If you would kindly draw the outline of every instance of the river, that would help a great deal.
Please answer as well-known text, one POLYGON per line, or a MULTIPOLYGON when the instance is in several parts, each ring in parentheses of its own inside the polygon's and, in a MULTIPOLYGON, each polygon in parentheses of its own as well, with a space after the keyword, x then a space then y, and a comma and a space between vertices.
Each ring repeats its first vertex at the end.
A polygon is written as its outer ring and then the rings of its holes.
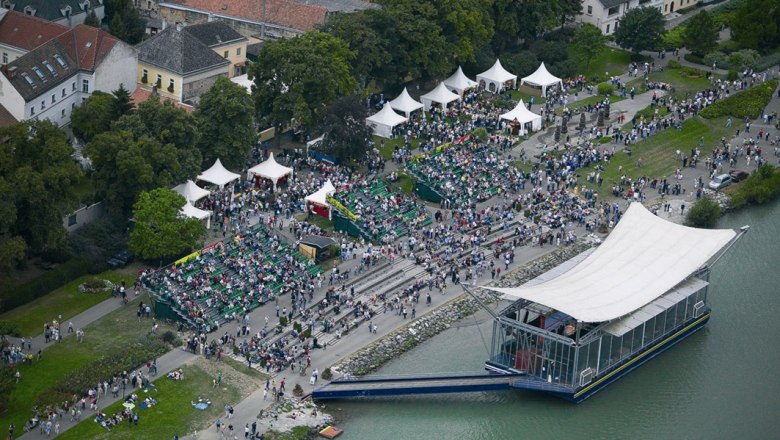
MULTIPOLYGON (((777 335, 780 322, 780 273, 777 266, 780 259, 780 201, 771 205, 743 210, 723 217, 718 227, 736 229, 747 223, 752 229, 716 265, 712 272, 709 299, 713 314, 709 324, 703 329, 581 404, 576 405, 539 393, 518 391, 331 402, 326 409, 337 417, 339 427, 345 430, 342 439, 517 439, 534 438, 557 439, 761 439, 778 438, 780 393, 780 352, 777 335)), ((384 366, 377 374, 383 375, 464 371, 481 372, 491 335, 491 324, 484 312, 466 319, 459 327, 450 329, 384 366)))

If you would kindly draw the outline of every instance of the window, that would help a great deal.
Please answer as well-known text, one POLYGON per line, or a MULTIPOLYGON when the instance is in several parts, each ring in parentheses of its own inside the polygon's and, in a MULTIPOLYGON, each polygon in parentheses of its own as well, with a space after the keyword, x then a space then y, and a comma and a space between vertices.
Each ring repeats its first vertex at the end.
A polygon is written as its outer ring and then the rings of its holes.
POLYGON ((54 94, 51 95, 51 101, 53 105, 56 101, 56 95, 54 94))
POLYGON ((37 67, 32 67, 33 72, 43 81, 45 82, 46 80, 46 78, 41 70, 37 67))
POLYGON ((619 4, 618 6, 615 6, 608 9, 608 15, 613 15, 618 13, 620 8, 619 4))
POLYGON ((65 97, 66 95, 66 90, 64 87, 61 92, 62 97, 65 97))
POLYGON ((606 30, 605 34, 609 34, 610 30, 610 25, 608 24, 607 23, 606 30))
POLYGON ((224 58, 228 58, 229 54, 229 52, 228 51, 224 51, 224 58))
POLYGON ((8 62, 8 53, 4 52, 3 51, 2 58, 2 64, 7 64, 8 62))
POLYGON ((35 86, 34 80, 26 73, 21 73, 21 75, 30 86, 34 88, 35 86))
POLYGON ((45 100, 42 100, 41 103, 41 110, 44 110, 46 108, 46 104, 45 100))
POLYGON ((236 55, 239 56, 241 55, 241 49, 240 47, 236 49, 236 55))
POLYGON ((76 225, 77 221, 77 215, 75 214, 68 216, 68 226, 72 226, 76 225))
POLYGON ((587 13, 588 15, 592 15, 593 9, 592 5, 588 5, 587 8, 587 13))
POLYGON ((76 82, 74 82, 76 81, 72 82, 72 91, 76 91, 76 82))
POLYGON ((33 105, 30 109, 30 115, 33 116, 35 115, 35 108, 33 105))
POLYGON ((51 64, 47 61, 43 61, 42 63, 53 76, 57 76, 57 72, 56 71, 51 64))
POLYGON ((53 57, 62 68, 66 68, 69 66, 59 54, 54 54, 53 57))
POLYGON ((169 79, 168 90, 172 92, 174 90, 175 82, 173 78, 171 78, 169 79))
POLYGON ((162 78, 161 74, 157 74, 156 77, 156 85, 157 87, 161 87, 162 82, 162 78))
POLYGON ((82 82, 82 91, 86 93, 89 93, 89 81, 85 79, 82 82))
POLYGON ((65 118, 65 109, 62 109, 61 112, 61 118, 65 118))

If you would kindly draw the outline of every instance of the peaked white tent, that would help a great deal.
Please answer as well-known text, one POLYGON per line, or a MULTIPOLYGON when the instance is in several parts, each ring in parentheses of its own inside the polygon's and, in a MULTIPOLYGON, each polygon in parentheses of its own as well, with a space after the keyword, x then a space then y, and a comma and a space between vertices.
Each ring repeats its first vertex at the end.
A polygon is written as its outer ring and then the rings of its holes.
POLYGON ((526 83, 536 87, 541 87, 542 91, 542 96, 546 96, 546 88, 558 84, 562 85, 561 79, 554 76, 547 70, 543 61, 535 72, 528 76, 521 79, 521 85, 526 83))
POLYGON ((430 110, 434 103, 441 104, 443 109, 446 108, 447 103, 460 99, 460 96, 450 91, 442 81, 431 91, 426 94, 421 96, 421 100, 424 105, 425 112, 426 111, 430 110))
POLYGON ((526 134, 528 124, 530 124, 530 131, 537 131, 541 129, 542 117, 528 110, 522 99, 521 99, 513 110, 500 115, 500 119, 511 121, 517 121, 520 125, 520 134, 526 134))
POLYGON ((463 95, 464 91, 474 87, 478 85, 478 83, 468 78, 463 72, 461 66, 459 66, 455 73, 444 81, 445 86, 449 89, 459 94, 459 95, 463 95))
POLYGON ((222 188, 228 183, 229 183, 240 178, 240 175, 229 171, 222 165, 220 159, 217 158, 213 166, 197 177, 197 180, 201 180, 218 186, 222 188))
POLYGON ((504 298, 513 300, 526 299, 562 312, 581 321, 591 323, 610 321, 624 316, 637 310, 650 303, 685 281, 691 274, 704 265, 735 237, 736 233, 732 230, 709 230, 687 227, 664 220, 650 212, 636 201, 631 204, 618 224, 604 242, 582 261, 564 273, 548 281, 533 285, 508 288, 484 287, 504 294, 504 298))
POLYGON ((173 191, 181 195, 189 202, 193 203, 209 195, 210 191, 199 187, 191 180, 187 180, 187 182, 179 185, 173 188, 173 191))
POLYGON ((318 191, 305 197, 306 211, 309 212, 309 205, 314 205, 312 210, 317 214, 330 219, 331 218, 329 205, 327 201, 327 196, 331 195, 335 190, 335 188, 329 178, 318 191))
POLYGON ((199 220, 206 220, 206 228, 209 229, 210 225, 211 212, 206 210, 199 209, 193 206, 188 200, 185 205, 181 208, 180 213, 182 216, 190 218, 196 218, 199 220))
POLYGON ((484 81, 485 89, 495 93, 502 91, 505 87, 505 85, 508 81, 512 81, 512 88, 514 88, 517 80, 517 76, 505 70, 501 64, 499 59, 496 59, 496 61, 490 69, 477 75, 477 81, 481 86, 484 81))
POLYGON ((271 180, 275 189, 280 179, 289 175, 293 172, 293 169, 282 165, 275 161, 273 153, 270 153, 267 160, 253 167, 248 170, 248 178, 250 179, 256 175, 271 180))
POLYGON ((409 94, 406 88, 404 88, 403 92, 396 98, 389 102, 389 105, 394 109, 405 114, 407 118, 409 117, 412 112, 424 107, 423 104, 413 99, 409 94))
POLYGON ((390 138, 392 134, 392 129, 396 126, 407 121, 407 118, 398 114, 392 109, 390 105, 384 105, 380 111, 373 115, 366 118, 366 124, 373 129, 375 135, 386 138, 390 138))

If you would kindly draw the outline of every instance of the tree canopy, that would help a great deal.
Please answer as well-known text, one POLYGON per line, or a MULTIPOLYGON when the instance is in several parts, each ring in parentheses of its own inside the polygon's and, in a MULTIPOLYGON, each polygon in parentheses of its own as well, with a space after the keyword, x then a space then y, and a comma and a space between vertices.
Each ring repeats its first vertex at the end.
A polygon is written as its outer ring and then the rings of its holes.
POLYGON ((780 46, 780 4, 775 0, 746 0, 737 11, 731 22, 732 39, 736 41, 743 47, 749 49, 754 49, 764 52, 769 52, 780 46))
POLYGON ((138 9, 133 6, 131 0, 106 0, 104 21, 109 25, 110 33, 125 42, 133 45, 141 42, 145 33, 146 22, 140 15, 138 9))
POLYGON ((256 133, 254 125, 254 103, 244 87, 234 83, 225 77, 219 77, 211 89, 202 95, 195 114, 200 135, 199 147, 202 157, 204 166, 210 166, 218 157, 228 169, 242 170, 245 165, 249 149, 254 143, 256 139, 256 133))
POLYGON ((111 94, 99 91, 95 91, 85 102, 73 109, 71 117, 71 128, 75 136, 83 141, 88 142, 98 134, 102 133, 109 130, 112 122, 117 120, 122 116, 131 112, 132 108, 129 91, 120 84, 120 88, 112 92, 111 94))
POLYGON ((695 15, 687 22, 683 35, 683 41, 686 47, 693 53, 699 56, 703 56, 715 49, 718 37, 718 28, 710 13, 705 10, 703 10, 695 15))
POLYGON ((648 7, 630 9, 619 21, 619 25, 616 30, 614 36, 616 41, 621 48, 629 49, 636 54, 646 50, 655 50, 662 42, 662 38, 665 32, 663 15, 657 9, 648 7))
POLYGON ((721 215, 721 209, 717 202, 714 201, 708 197, 704 197, 695 203, 692 208, 688 211, 685 221, 685 225, 701 228, 714 228, 721 215))
POLYGON ((150 191, 141 191, 133 208, 134 216, 136 223, 129 240, 129 249, 144 259, 151 260, 172 257, 200 246, 206 231, 201 222, 197 219, 181 217, 180 211, 186 202, 182 196, 167 188, 158 188, 150 191))
POLYGON ((585 70, 589 70, 589 62, 602 51, 605 47, 606 38, 598 27, 588 23, 584 23, 575 33, 574 40, 571 46, 574 56, 579 61, 585 63, 585 70))
POLYGON ((366 125, 365 120, 367 113, 365 106, 356 95, 348 95, 336 99, 328 108, 323 120, 322 127, 324 138, 322 147, 336 158, 345 163, 361 159, 365 154, 372 136, 372 130, 366 125))

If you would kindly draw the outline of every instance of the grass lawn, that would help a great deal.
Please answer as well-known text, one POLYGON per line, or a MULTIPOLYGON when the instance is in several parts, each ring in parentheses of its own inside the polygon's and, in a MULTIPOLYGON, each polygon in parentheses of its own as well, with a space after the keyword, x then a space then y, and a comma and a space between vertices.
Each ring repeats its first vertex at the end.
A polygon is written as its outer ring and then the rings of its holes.
MULTIPOLYGON (((610 197, 610 188, 613 183, 619 181, 622 174, 635 179, 645 176, 650 179, 667 177, 673 173, 675 169, 681 166, 680 161, 676 160, 676 150, 680 150, 689 156, 691 148, 698 147, 700 138, 704 136, 704 144, 703 153, 708 151, 719 142, 722 137, 729 136, 732 130, 725 128, 725 118, 709 120, 698 117, 686 120, 681 131, 669 129, 648 138, 647 142, 640 142, 632 147, 633 154, 630 156, 623 152, 617 152, 603 172, 604 183, 599 193, 603 196, 610 197), (635 165, 640 156, 645 164, 640 168, 635 165)), ((593 169, 582 170, 579 183, 596 189, 596 183, 587 182, 584 177, 593 169)))
MULTIPOLYGON (((151 330, 151 320, 145 319, 138 323, 136 316, 137 306, 140 301, 148 302, 148 296, 143 295, 134 299, 130 304, 107 315, 84 328, 85 334, 84 342, 79 344, 74 337, 69 337, 60 342, 49 347, 44 351, 41 360, 19 366, 22 380, 11 393, 8 412, 4 413, 0 419, 0 425, 6 426, 13 422, 20 430, 31 415, 31 410, 37 397, 54 385, 67 374, 87 364, 103 354, 108 355, 137 342, 139 338, 146 335, 151 330)), ((175 329, 159 321, 158 334, 175 329)), ((63 326, 65 332, 68 326, 63 326)), ((33 346, 33 352, 38 350, 33 346)))
POLYGON ((333 222, 328 219, 318 215, 309 215, 307 220, 305 213, 301 219, 313 224, 321 228, 328 230, 333 230, 333 222))
MULTIPOLYGON (((573 110, 579 108, 585 107, 590 104, 596 104, 602 101, 605 97, 598 95, 589 95, 585 91, 584 95, 580 92, 578 101, 570 101, 568 107, 568 108, 573 110)), ((610 103, 612 104, 627 99, 617 94, 614 94, 610 96, 610 103)), ((555 109, 556 115, 561 116, 563 113, 563 107, 559 107, 555 109)))
MULTIPOLYGON (((611 76, 616 76, 627 72, 631 59, 631 53, 623 50, 609 47, 605 47, 598 55, 591 60, 587 69, 585 63, 580 63, 578 72, 585 75, 589 82, 600 82, 606 80, 611 76)), ((569 58, 574 59, 573 54, 570 49, 569 58)))
MULTIPOLYGON (((110 432, 95 421, 93 417, 86 419, 76 426, 60 435, 60 439, 91 439, 132 440, 140 438, 170 439, 176 434, 183 438, 186 434, 196 431, 201 431, 210 425, 212 421, 224 414, 225 405, 234 405, 262 384, 260 380, 250 378, 227 365, 201 359, 193 363, 182 367, 185 379, 181 381, 175 381, 163 376, 154 382, 157 390, 150 393, 157 400, 157 404, 145 410, 135 409, 139 415, 139 425, 131 427, 126 422, 114 427, 110 432), (211 401, 211 405, 204 411, 197 410, 190 404, 200 398, 211 401), (212 382, 217 367, 224 376, 220 387, 214 388, 212 382)), ((102 410, 109 417, 122 410, 122 400, 102 410)), ((243 433, 243 427, 237 426, 234 432, 240 435, 243 433)), ((147 394, 138 393, 140 398, 147 394)))
MULTIPOLYGON (((375 135, 373 136, 373 140, 379 151, 382 158, 387 159, 391 159, 393 151, 396 146, 400 147, 403 146, 403 138, 399 137, 394 139, 386 139, 375 135), (382 146, 382 141, 384 141, 384 146, 382 146)), ((412 150, 417 149, 419 143, 419 139, 411 139, 412 150)))
POLYGON ((123 269, 107 271, 97 275, 89 275, 81 277, 55 290, 48 294, 29 303, 4 313, 0 316, 0 320, 9 322, 16 326, 24 337, 29 337, 42 333, 44 323, 49 322, 61 315, 63 322, 99 303, 111 297, 110 291, 99 294, 83 294, 78 291, 78 285, 91 278, 106 279, 118 284, 124 278, 128 286, 132 286, 139 265, 131 265, 123 269))
POLYGON ((546 98, 534 95, 529 94, 523 91, 517 90, 510 90, 509 93, 513 101, 517 101, 521 99, 527 104, 529 103, 532 96, 534 97, 534 105, 546 103, 546 98))
POLYGON ((410 176, 403 172, 398 172, 398 181, 391 184, 391 187, 398 189, 403 192, 407 194, 411 194, 414 190, 415 182, 410 176))
POLYGON ((702 71, 700 77, 693 77, 686 74, 684 69, 672 69, 668 68, 660 72, 654 72, 649 75, 649 81, 658 81, 673 84, 672 94, 679 97, 685 97, 687 93, 694 94, 699 91, 705 90, 710 87, 710 81, 705 77, 706 73, 702 71))

